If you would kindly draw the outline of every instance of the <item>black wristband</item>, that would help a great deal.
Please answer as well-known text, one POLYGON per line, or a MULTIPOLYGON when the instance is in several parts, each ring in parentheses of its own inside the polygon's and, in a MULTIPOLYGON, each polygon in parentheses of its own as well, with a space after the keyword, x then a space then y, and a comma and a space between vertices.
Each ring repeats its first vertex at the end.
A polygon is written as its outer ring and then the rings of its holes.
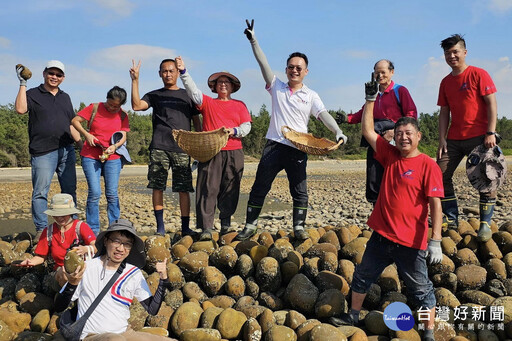
POLYGON ((186 73, 186 68, 182 70, 179 70, 180 75, 182 75, 186 73))
POLYGON ((496 132, 491 131, 489 131, 485 133, 487 134, 485 135, 496 135, 496 132))

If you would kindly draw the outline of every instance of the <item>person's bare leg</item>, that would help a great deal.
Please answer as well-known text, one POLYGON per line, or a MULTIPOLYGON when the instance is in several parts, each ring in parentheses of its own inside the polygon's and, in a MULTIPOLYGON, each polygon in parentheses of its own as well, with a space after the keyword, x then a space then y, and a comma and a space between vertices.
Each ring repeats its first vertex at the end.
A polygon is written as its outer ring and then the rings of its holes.
POLYGON ((366 293, 362 294, 363 293, 352 292, 351 301, 351 307, 350 314, 355 323, 359 323, 359 314, 362 308, 363 303, 366 296, 366 293))

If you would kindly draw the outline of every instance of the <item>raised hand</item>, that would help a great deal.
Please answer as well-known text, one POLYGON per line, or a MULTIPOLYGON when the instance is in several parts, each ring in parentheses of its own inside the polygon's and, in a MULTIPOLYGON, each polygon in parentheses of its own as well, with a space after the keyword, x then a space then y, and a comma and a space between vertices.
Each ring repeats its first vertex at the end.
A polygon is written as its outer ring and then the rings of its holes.
POLYGON ((134 80, 138 80, 139 76, 140 66, 141 66, 141 62, 139 59, 137 66, 132 58, 132 66, 129 71, 131 79, 134 80))
POLYGON ((347 121, 347 116, 345 112, 339 111, 338 113, 337 111, 336 117, 335 119, 338 124, 346 123, 347 121))
POLYGON ((251 23, 246 19, 247 28, 244 31, 244 33, 247 37, 249 41, 253 40, 255 36, 254 33, 254 19, 251 20, 251 23))
POLYGON ((167 275, 167 259, 166 257, 163 261, 159 262, 156 263, 155 266, 156 271, 159 273, 161 279, 165 280, 168 276, 167 275))
POLYGON ((186 69, 185 64, 181 56, 175 57, 176 67, 179 71, 182 71, 186 69))
POLYGON ((379 86, 376 80, 373 71, 371 74, 371 81, 366 83, 365 84, 365 99, 368 101, 376 101, 376 100, 378 93, 379 86))
POLYGON ((24 66, 20 65, 16 67, 16 70, 17 76, 20 82, 20 86, 26 86, 27 82, 26 80, 21 74, 25 68, 24 66))

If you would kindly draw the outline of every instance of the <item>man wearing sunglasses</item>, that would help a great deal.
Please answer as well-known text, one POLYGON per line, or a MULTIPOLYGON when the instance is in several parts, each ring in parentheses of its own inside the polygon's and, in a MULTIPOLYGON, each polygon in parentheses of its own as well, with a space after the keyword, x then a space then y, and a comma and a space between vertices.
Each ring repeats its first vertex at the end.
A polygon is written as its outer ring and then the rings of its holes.
POLYGON ((288 140, 282 135, 281 128, 287 126, 299 132, 307 133, 309 118, 313 116, 322 121, 328 129, 335 133, 338 142, 341 138, 345 144, 347 139, 325 107, 317 93, 306 86, 303 82, 304 77, 308 74, 308 58, 304 53, 294 52, 288 57, 285 70, 288 82, 284 83, 274 74, 254 34, 254 19, 252 22, 246 21, 247 27, 244 32, 249 40, 265 81, 267 90, 272 98, 272 112, 269 127, 266 135, 267 141, 259 163, 255 181, 252 187, 248 203, 245 229, 237 236, 237 240, 244 240, 249 238, 257 232, 257 220, 262 208, 265 197, 269 191, 273 181, 279 172, 284 169, 286 171, 293 200, 293 228, 295 238, 304 240, 309 237, 304 228, 308 204, 308 198, 306 178, 307 154, 299 150, 288 140))
POLYGON ((24 66, 18 66, 16 71, 21 84, 15 102, 15 109, 17 113, 24 114, 28 112, 29 116, 28 128, 29 136, 29 151, 31 155, 32 179, 33 188, 32 199, 32 215, 37 234, 35 239, 38 239, 42 231, 48 224, 47 215, 43 213, 48 208, 47 197, 53 175, 57 174, 62 193, 71 194, 76 204, 76 172, 75 168, 76 160, 73 143, 80 140, 80 135, 70 123, 75 115, 70 96, 59 88, 65 77, 65 68, 63 63, 57 60, 49 60, 43 72, 44 83, 35 88, 27 90, 26 81, 21 75, 24 66))

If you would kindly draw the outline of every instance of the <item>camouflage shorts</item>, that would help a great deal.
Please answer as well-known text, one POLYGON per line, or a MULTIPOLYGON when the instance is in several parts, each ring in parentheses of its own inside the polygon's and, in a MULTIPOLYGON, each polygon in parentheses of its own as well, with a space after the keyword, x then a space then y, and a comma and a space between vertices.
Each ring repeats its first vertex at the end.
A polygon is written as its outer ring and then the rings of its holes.
POLYGON ((190 157, 184 153, 172 152, 156 149, 150 149, 150 163, 148 169, 148 188, 160 190, 165 190, 167 181, 169 168, 172 168, 172 192, 194 192, 192 184, 192 175, 190 165, 190 157))

